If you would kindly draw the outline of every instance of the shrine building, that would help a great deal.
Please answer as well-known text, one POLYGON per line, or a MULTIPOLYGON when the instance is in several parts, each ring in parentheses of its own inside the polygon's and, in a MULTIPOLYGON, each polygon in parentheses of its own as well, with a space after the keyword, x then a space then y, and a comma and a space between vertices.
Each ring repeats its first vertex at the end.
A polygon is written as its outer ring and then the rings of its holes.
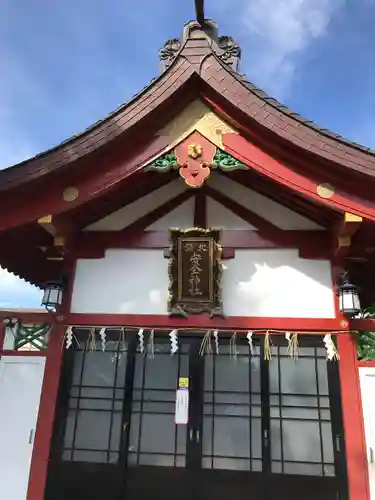
POLYGON ((44 290, 43 309, 0 311, 0 499, 5 500, 141 500, 155 499, 204 500, 375 500, 375 362, 358 362, 355 342, 359 331, 375 329, 375 322, 361 313, 375 301, 375 152, 318 126, 269 97, 239 72, 241 49, 232 37, 220 35, 216 22, 204 18, 201 2, 197 2, 197 19, 186 24, 181 38, 168 40, 159 53, 161 73, 128 102, 82 133, 33 158, 0 171, 0 266, 44 290))

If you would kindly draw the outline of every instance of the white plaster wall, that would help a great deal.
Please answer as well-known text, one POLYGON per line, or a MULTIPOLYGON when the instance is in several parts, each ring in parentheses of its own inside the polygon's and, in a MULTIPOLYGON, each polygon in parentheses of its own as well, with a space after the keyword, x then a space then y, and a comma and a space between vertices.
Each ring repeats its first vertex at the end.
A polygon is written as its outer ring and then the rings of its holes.
MULTIPOLYGON (((260 194, 214 172, 208 180, 210 186, 284 230, 312 230, 323 229, 318 225, 287 208, 260 194)), ((114 212, 84 229, 88 231, 115 231, 123 229, 143 216, 153 211, 174 197, 188 189, 182 179, 178 177, 164 186, 141 198, 133 203, 114 212)), ((207 226, 212 227, 233 230, 250 230, 255 228, 214 200, 207 197, 207 226)), ((171 227, 180 227, 184 228, 193 226, 194 212, 194 202, 191 198, 150 226, 147 230, 167 230, 171 227)))
POLYGON ((299 215, 291 210, 256 192, 247 188, 240 184, 228 178, 223 179, 214 173, 208 180, 209 185, 218 191, 225 195, 274 224, 278 227, 285 230, 318 230, 323 228, 312 221, 299 215))
POLYGON ((132 203, 114 212, 85 228, 88 231, 112 231, 121 230, 145 215, 153 211, 157 208, 187 189, 185 184, 179 177, 177 179, 154 191, 132 203))
POLYGON ((164 258, 162 249, 154 250, 122 250, 113 249, 107 251, 104 259, 79 259, 77 263, 71 307, 72 312, 127 314, 167 314, 167 298, 169 281, 168 276, 168 259, 164 258))
MULTIPOLYGON (((223 297, 224 311, 227 316, 333 318, 335 314, 330 265, 328 261, 299 259, 297 250, 236 250, 235 259, 223 261, 223 297)), ((164 259, 162 250, 107 250, 105 258, 94 260, 78 260, 72 300, 72 312, 93 313, 154 314, 167 314, 168 272, 168 259, 164 259)))
POLYGON ((193 227, 194 221, 194 205, 195 201, 194 198, 191 198, 186 201, 174 209, 163 217, 159 219, 147 228, 146 230, 167 231, 171 228, 188 228, 193 227))
POLYGON ((329 261, 300 259, 297 250, 236 250, 235 259, 223 261, 223 301, 225 314, 231 316, 321 318, 335 318, 334 297, 332 289, 331 269, 329 261))
POLYGON ((216 201, 207 196, 206 205, 207 227, 220 229, 227 230, 255 230, 254 227, 232 212, 216 201))

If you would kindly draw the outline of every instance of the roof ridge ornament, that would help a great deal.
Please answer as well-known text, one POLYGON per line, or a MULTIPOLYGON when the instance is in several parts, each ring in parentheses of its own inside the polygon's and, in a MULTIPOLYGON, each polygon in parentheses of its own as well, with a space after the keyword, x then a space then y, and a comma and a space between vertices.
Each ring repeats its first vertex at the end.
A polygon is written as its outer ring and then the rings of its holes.
POLYGON ((230 66, 234 71, 238 71, 239 62, 241 57, 241 48, 239 44, 232 38, 234 37, 226 36, 219 36, 218 41, 218 45, 222 52, 217 54, 223 62, 230 66))
MULTIPOLYGON (((163 47, 159 51, 159 56, 161 64, 161 72, 166 71, 172 64, 187 43, 191 40, 205 39, 210 48, 225 64, 229 66, 231 70, 238 72, 239 65, 241 54, 241 49, 239 44, 230 36, 218 36, 218 27, 216 22, 206 18, 203 25, 196 21, 191 21, 185 24, 182 37, 181 39, 175 38, 167 40, 163 47)), ((196 56, 202 56, 202 46, 194 44, 189 47, 189 54, 183 54, 189 60, 191 58, 196 61, 196 56)))
POLYGON ((159 51, 159 56, 161 64, 161 71, 163 72, 169 68, 173 62, 177 55, 181 47, 181 42, 178 38, 167 40, 163 47, 159 51))

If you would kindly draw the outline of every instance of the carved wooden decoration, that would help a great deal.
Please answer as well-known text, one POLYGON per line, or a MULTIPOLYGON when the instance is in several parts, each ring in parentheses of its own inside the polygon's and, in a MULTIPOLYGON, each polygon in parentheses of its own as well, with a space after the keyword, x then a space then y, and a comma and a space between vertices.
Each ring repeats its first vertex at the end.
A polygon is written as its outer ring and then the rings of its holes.
POLYGON ((170 282, 168 308, 169 313, 186 316, 190 313, 197 314, 207 312, 212 316, 222 315, 221 288, 221 257, 222 249, 220 243, 220 230, 192 228, 190 229, 170 229, 170 236, 171 245, 169 271, 170 282))
POLYGON ((218 148, 199 133, 195 131, 172 150, 160 157, 156 158, 153 162, 146 166, 146 171, 167 172, 171 170, 178 170, 180 175, 184 180, 187 186, 194 188, 202 187, 213 169, 219 169, 225 172, 230 172, 236 170, 247 170, 246 165, 231 156, 226 152, 218 148))

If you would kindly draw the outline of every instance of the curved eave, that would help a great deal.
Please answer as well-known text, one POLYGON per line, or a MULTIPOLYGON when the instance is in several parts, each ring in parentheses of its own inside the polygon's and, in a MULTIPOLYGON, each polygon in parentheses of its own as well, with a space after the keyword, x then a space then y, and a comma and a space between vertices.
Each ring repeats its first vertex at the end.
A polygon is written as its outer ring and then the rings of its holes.
POLYGON ((306 120, 257 89, 240 75, 234 72, 212 52, 201 65, 201 78, 232 105, 258 125, 276 135, 282 140, 308 152, 353 171, 359 172, 368 176, 375 177, 375 153, 369 149, 347 140, 325 129, 321 129, 311 122, 306 120))
POLYGON ((175 94, 188 80, 194 72, 190 64, 183 58, 178 58, 167 71, 155 79, 128 103, 121 106, 115 111, 80 134, 73 137, 59 145, 32 158, 0 171, 0 191, 15 187, 55 171, 65 166, 73 163, 94 152, 99 150, 117 138, 127 133, 162 103, 175 94))
POLYGON ((192 75, 198 76, 224 99, 258 126, 274 134, 281 140, 347 169, 348 172, 359 172, 367 176, 375 177, 375 154, 370 150, 349 141, 325 129, 321 129, 271 98, 261 91, 219 59, 212 49, 210 41, 200 42, 200 47, 196 46, 196 39, 187 39, 170 67, 147 86, 128 103, 121 106, 107 117, 80 134, 73 137, 61 144, 37 156, 0 172, 0 192, 26 183, 74 163, 112 143, 117 138, 124 137, 150 114, 156 113, 161 105, 177 94, 184 84, 188 84, 197 95, 200 89, 193 87, 192 75))

